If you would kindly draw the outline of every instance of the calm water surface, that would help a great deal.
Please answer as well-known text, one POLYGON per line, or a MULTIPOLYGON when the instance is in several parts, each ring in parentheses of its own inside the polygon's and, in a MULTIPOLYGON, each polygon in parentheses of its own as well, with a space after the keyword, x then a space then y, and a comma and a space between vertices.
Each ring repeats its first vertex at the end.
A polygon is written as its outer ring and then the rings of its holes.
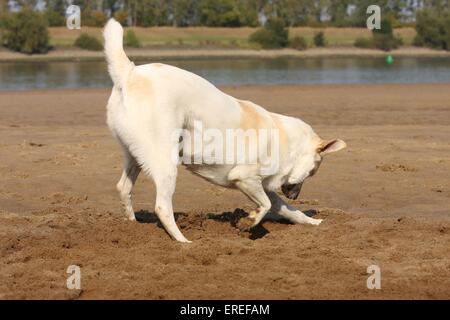
MULTIPOLYGON (((223 60, 207 60, 169 61, 165 62, 193 72, 209 80, 216 85, 274 84, 325 84, 348 83, 425 83, 450 82, 450 58, 397 58, 391 66, 387 65, 384 58, 304 58, 223 60)), ((103 88, 112 86, 106 70, 106 64, 102 62, 55 62, 53 63, 0 63, 0 90, 56 89, 61 88, 103 88)))

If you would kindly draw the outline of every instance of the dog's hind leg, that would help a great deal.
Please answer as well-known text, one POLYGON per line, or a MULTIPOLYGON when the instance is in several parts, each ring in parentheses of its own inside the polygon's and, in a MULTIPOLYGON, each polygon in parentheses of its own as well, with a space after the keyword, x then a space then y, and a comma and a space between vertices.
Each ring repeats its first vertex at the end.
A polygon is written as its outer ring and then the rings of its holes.
POLYGON ((176 185, 178 158, 174 159, 173 150, 178 150, 178 138, 172 141, 170 138, 176 130, 168 126, 162 126, 170 121, 161 121, 154 123, 153 130, 158 133, 153 135, 152 139, 141 139, 140 149, 138 153, 138 160, 146 174, 151 177, 155 185, 156 191, 155 212, 166 231, 172 238, 180 242, 191 242, 183 236, 176 223, 173 210, 172 199, 176 185))
POLYGON ((176 184, 177 170, 176 166, 172 166, 169 171, 162 168, 153 168, 154 175, 152 175, 156 188, 156 199, 155 212, 168 234, 174 239, 180 242, 189 243, 190 241, 184 237, 176 224, 172 203, 172 199, 175 189, 176 184))
POLYGON ((322 221, 322 219, 316 219, 309 217, 302 212, 298 210, 286 203, 274 192, 267 192, 272 204, 271 213, 278 215, 286 219, 295 224, 304 224, 319 225, 322 221))
POLYGON ((124 209, 127 219, 134 221, 135 219, 135 214, 132 205, 132 192, 133 188, 141 169, 133 156, 124 148, 124 163, 122 175, 116 187, 119 192, 121 203, 124 209))

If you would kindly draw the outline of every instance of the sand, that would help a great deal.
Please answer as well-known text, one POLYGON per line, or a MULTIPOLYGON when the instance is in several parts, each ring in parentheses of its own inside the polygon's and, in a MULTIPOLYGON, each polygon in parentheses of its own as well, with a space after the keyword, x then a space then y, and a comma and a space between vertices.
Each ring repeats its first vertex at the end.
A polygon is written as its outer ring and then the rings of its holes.
POLYGON ((0 298, 89 299, 93 298, 198 299, 285 299, 342 298, 347 299, 404 298, 449 299, 450 295, 450 151, 450 84, 428 84, 424 85, 337 85, 315 86, 225 87, 225 91, 237 97, 253 100, 273 111, 300 117, 312 125, 324 139, 339 137, 348 143, 349 148, 326 159, 315 177, 305 183, 300 199, 290 203, 325 221, 317 227, 267 221, 250 233, 239 231, 235 224, 254 207, 240 192, 214 186, 180 168, 174 205, 179 225, 192 244, 180 244, 170 240, 153 213, 155 191, 149 179, 141 175, 137 183, 134 201, 139 222, 125 222, 115 188, 121 169, 121 153, 105 125, 106 90, 0 92, 0 294, 0 298), (81 266, 81 290, 66 289, 67 267, 72 264, 81 266), (374 264, 381 268, 381 290, 370 290, 366 288, 367 267, 374 264))

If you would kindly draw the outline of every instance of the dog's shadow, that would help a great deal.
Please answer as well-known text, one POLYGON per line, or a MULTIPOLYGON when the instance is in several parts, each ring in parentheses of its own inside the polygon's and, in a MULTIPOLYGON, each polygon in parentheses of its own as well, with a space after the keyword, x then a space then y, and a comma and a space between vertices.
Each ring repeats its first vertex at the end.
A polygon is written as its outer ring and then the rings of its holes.
MULTIPOLYGON (((135 217, 137 222, 147 224, 155 224, 159 227, 163 227, 159 219, 155 213, 147 210, 141 210, 136 212, 135 213, 135 217)), ((176 220, 178 219, 180 215, 184 215, 184 213, 175 212, 174 215, 176 220)))
MULTIPOLYGON (((238 229, 239 221, 249 215, 245 210, 237 208, 233 212, 209 213, 203 215, 205 221, 209 219, 223 223, 229 223, 234 228, 238 229)), ((264 226, 264 222, 269 221, 274 221, 281 224, 291 224, 288 220, 281 218, 275 219, 273 216, 269 215, 269 217, 263 220, 263 222, 245 232, 249 234, 249 239, 254 240, 260 239, 270 232, 264 226)), ((136 220, 140 223, 156 224, 160 228, 164 229, 159 219, 155 213, 144 210, 139 210, 141 211, 135 212, 136 220)), ((177 221, 182 218, 187 217, 187 214, 183 212, 174 212, 175 220, 177 221)), ((317 211, 312 209, 304 212, 307 216, 311 217, 317 214, 317 211)))

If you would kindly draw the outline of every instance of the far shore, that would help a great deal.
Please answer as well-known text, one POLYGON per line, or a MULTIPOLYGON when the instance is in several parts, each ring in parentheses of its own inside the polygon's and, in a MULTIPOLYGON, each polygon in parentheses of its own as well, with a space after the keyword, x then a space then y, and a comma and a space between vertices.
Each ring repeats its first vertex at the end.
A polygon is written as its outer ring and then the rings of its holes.
MULTIPOLYGON (((189 49, 161 48, 125 49, 130 58, 135 61, 162 60, 184 60, 207 59, 247 59, 262 58, 266 59, 281 58, 303 58, 326 57, 380 57, 391 54, 395 57, 450 57, 450 51, 434 50, 426 48, 408 47, 403 47, 399 49, 388 52, 378 50, 344 47, 331 47, 327 48, 313 48, 303 51, 299 51, 291 49, 271 50, 231 49, 189 49)), ((9 51, 4 49, 0 50, 0 63, 17 62, 62 62, 85 61, 104 61, 104 57, 103 52, 88 51, 79 49, 60 49, 58 48, 46 54, 38 54, 28 55, 9 51)))

